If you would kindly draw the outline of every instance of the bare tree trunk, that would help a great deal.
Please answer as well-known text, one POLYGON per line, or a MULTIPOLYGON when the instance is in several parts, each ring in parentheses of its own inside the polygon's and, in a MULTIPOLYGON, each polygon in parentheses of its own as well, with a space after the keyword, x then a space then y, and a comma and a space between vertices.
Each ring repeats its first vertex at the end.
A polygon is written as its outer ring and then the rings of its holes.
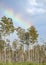
MULTIPOLYGON (((4 57, 5 60, 5 64, 6 62, 6 44, 4 44, 5 50, 4 48, 5 59, 4 57)), ((5 33, 4 35, 4 41, 5 39, 5 33)))
POLYGON ((30 53, 29 44, 28 46, 28 50, 27 48, 28 53, 28 57, 27 61, 31 62, 30 61, 30 53))
POLYGON ((1 61, 1 52, 0 54, 0 63, 1 61))
POLYGON ((23 54, 23 63, 24 61, 24 44, 23 46, 23 50, 22 48, 23 54))
POLYGON ((1 52, 0 54, 0 63, 1 61, 1 52))
POLYGON ((5 64, 6 62, 6 58, 7 60, 6 55, 6 47, 4 51, 5 53, 5 64))
POLYGON ((10 55, 11 57, 10 50, 10 33, 8 33, 9 37, 8 35, 9 39, 8 38, 9 41, 8 42, 9 48, 8 46, 9 50, 9 56, 8 54, 9 57, 8 62, 11 62, 11 58, 10 55))

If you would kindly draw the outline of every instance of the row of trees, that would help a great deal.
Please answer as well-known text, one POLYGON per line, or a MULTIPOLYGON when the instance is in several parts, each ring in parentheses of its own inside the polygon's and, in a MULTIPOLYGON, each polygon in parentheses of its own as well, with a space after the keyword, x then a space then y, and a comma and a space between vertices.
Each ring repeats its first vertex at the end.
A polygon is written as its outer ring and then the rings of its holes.
POLYGON ((45 62, 46 58, 45 57, 46 57, 46 53, 45 53, 46 49, 45 48, 46 48, 46 46, 45 46, 46 44, 41 46, 37 44, 37 45, 35 43, 37 43, 38 35, 36 28, 34 26, 31 26, 29 29, 26 30, 20 27, 14 27, 13 23, 11 18, 8 18, 6 16, 4 16, 1 18, 1 21, 0 21, 0 62, 5 62, 6 63, 6 62, 15 62, 16 61, 20 62, 20 61, 31 61, 31 62, 45 62), (13 40, 13 43, 10 42, 10 34, 15 32, 18 38, 17 39, 13 40), (7 36, 8 36, 8 39, 7 39, 7 36), (31 46, 33 47, 31 48, 31 46), (16 32, 15 31, 16 31, 16 32), (11 45, 12 44, 12 45, 11 45), (5 60, 4 60, 5 59, 5 60))

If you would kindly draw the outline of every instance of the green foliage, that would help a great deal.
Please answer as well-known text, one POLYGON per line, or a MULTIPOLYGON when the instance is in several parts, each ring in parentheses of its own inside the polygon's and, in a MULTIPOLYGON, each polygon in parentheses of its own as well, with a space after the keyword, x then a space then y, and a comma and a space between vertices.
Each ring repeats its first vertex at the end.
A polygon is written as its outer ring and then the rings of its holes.
POLYGON ((16 28, 16 29, 18 37, 20 40, 20 42, 24 43, 25 39, 25 29, 24 29, 20 27, 16 28))
POLYGON ((14 28, 13 23, 11 18, 6 18, 8 17, 4 16, 1 18, 1 24, 0 25, 2 25, 3 31, 4 32, 6 33, 4 34, 8 33, 6 34, 13 32, 14 32, 14 28))
POLYGON ((27 30, 29 31, 30 41, 30 42, 34 44, 36 41, 38 37, 38 35, 35 27, 33 26, 32 26, 27 30))

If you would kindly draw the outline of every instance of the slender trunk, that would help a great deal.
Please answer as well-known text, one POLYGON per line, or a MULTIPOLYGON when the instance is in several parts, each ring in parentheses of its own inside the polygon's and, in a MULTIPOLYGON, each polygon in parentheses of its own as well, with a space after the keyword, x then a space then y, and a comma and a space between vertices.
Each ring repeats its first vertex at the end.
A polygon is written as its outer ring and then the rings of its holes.
POLYGON ((2 61, 2 48, 1 50, 1 63, 2 61))
POLYGON ((2 63, 3 61, 3 49, 2 51, 2 63))
POLYGON ((35 47, 34 49, 34 62, 35 60, 35 47))
MULTIPOLYGON (((6 44, 4 44, 5 50, 4 48, 5 59, 4 57, 5 60, 5 64, 6 62, 6 44)), ((5 39, 5 33, 4 35, 4 41, 5 39)))
POLYGON ((2 62, 2 51, 0 54, 0 62, 2 62))
POLYGON ((28 53, 28 60, 26 60, 30 62, 30 53, 29 44, 28 46, 28 51, 27 49, 28 53))
POLYGON ((11 62, 11 58, 10 55, 11 57, 10 50, 10 33, 8 33, 9 37, 8 35, 9 40, 8 38, 9 42, 8 43, 9 47, 7 48, 9 48, 9 52, 8 56, 9 56, 8 62, 11 62))
POLYGON ((14 50, 12 50, 12 62, 14 62, 14 50))
POLYGON ((0 53, 0 63, 1 61, 1 51, 0 53))
POLYGON ((6 47, 4 51, 5 57, 5 64, 6 62, 6 47))
POLYGON ((11 58, 10 47, 9 48, 9 60, 8 58, 9 62, 11 62, 11 58))
POLYGON ((24 44, 22 44, 22 50, 21 48, 22 56, 21 55, 20 60, 24 62, 24 44))
POLYGON ((0 62, 2 62, 2 50, 0 53, 0 62))
POLYGON ((33 49, 33 59, 32 57, 34 63, 34 47, 33 49))
POLYGON ((23 63, 24 61, 24 44, 23 47, 23 51, 22 49, 23 53, 23 63))

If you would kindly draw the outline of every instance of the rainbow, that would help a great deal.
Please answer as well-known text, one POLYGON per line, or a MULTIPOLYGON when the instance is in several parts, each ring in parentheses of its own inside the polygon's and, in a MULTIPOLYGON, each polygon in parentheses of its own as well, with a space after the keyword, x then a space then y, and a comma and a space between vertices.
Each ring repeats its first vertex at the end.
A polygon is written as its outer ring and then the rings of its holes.
POLYGON ((16 14, 16 16, 13 10, 14 9, 5 9, 0 7, 0 9, 3 13, 5 16, 12 18, 13 21, 15 26, 20 26, 24 28, 27 28, 31 26, 31 23, 27 21, 24 21, 22 17, 21 18, 21 14, 16 14))

